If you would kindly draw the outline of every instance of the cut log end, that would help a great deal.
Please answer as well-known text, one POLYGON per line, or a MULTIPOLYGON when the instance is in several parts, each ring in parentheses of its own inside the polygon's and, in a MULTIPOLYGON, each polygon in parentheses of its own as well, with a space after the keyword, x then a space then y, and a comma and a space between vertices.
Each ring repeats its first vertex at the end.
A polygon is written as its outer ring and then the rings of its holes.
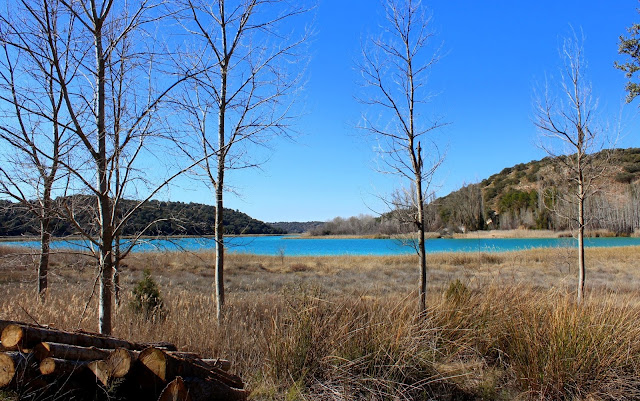
POLYGON ((88 365, 87 364, 88 369, 92 371, 97 379, 103 386, 107 387, 110 381, 111 377, 111 373, 108 365, 106 361, 103 360, 91 361, 88 365))
POLYGON ((121 378, 128 374, 131 369, 132 365, 132 357, 131 352, 123 348, 118 348, 110 353, 106 361, 108 366, 110 370, 110 374, 115 378, 121 378))
POLYGON ((45 358, 40 362, 39 369, 42 375, 50 375, 56 372, 56 364, 54 358, 45 358))
POLYGON ((177 377, 164 388, 157 401, 191 401, 191 396, 190 398, 189 392, 182 378, 183 377, 177 377))
POLYGON ((0 341, 5 349, 14 349, 18 347, 21 343, 24 336, 24 332, 21 326, 13 324, 10 324, 3 329, 0 339, 0 341))
POLYGON ((166 381, 167 377, 167 363, 166 356, 164 352, 156 348, 147 348, 140 353, 138 357, 138 361, 147 369, 150 371, 162 381, 166 381))
POLYGON ((15 374, 15 364, 13 360, 9 355, 2 353, 0 356, 0 388, 7 386, 10 384, 15 374))

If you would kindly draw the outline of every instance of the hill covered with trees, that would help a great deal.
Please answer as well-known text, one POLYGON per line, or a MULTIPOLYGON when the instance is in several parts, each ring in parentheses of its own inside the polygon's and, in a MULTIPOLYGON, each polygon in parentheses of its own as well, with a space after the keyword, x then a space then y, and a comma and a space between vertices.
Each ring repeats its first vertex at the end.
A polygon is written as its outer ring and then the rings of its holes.
MULTIPOLYGON (((570 228, 571 205, 558 202, 560 195, 576 184, 565 175, 561 158, 574 156, 562 156, 557 159, 550 157, 509 167, 483 180, 479 183, 467 185, 434 202, 436 224, 441 227, 447 227, 454 230, 501 229, 525 228, 534 229, 555 229, 560 230, 570 228)), ((635 148, 604 150, 591 156, 596 160, 600 159, 606 167, 601 170, 593 183, 594 193, 586 201, 586 214, 590 216, 588 226, 592 229, 606 229, 619 234, 630 233, 640 228, 640 148, 635 148)))
MULTIPOLYGON (((215 207, 203 204, 152 200, 147 202, 133 214, 123 227, 122 235, 133 235, 144 231, 146 235, 156 236, 183 235, 212 235, 215 216, 215 207)), ((25 206, 4 200, 0 202, 0 236, 39 235, 39 228, 33 216, 26 210, 25 206)), ((246 214, 236 210, 224 209, 224 216, 223 220, 226 234, 238 235, 243 234, 282 234, 286 231, 252 218, 246 214)), ((79 196, 56 199, 56 206, 60 208, 72 208, 78 220, 85 229, 98 230, 94 223, 96 214, 94 198, 79 196)), ((77 233, 75 227, 65 220, 58 219, 54 222, 53 235, 58 236, 72 235, 77 233)), ((137 204, 133 201, 124 200, 121 204, 121 213, 125 213, 137 204)))
MULTIPOLYGON (((512 229, 516 228, 565 230, 571 227, 572 205, 560 202, 560 195, 576 184, 564 174, 561 158, 570 156, 550 157, 509 167, 477 183, 467 185, 445 196, 431 200, 426 206, 426 223, 429 231, 455 232, 494 229, 512 229)), ((640 229, 640 148, 605 150, 591 156, 606 166, 594 182, 595 193, 586 200, 586 213, 589 217, 588 229, 605 229, 618 234, 628 234, 640 229)), ((314 235, 328 235, 341 234, 364 235, 378 234, 385 235, 414 231, 416 227, 403 223, 401 216, 407 212, 395 210, 378 217, 362 216, 347 219, 337 218, 310 231, 314 235)))
POLYGON ((326 223, 319 221, 311 221, 307 222, 279 222, 267 223, 270 225, 283 231, 288 234, 298 234, 310 231, 317 227, 321 226, 326 223))

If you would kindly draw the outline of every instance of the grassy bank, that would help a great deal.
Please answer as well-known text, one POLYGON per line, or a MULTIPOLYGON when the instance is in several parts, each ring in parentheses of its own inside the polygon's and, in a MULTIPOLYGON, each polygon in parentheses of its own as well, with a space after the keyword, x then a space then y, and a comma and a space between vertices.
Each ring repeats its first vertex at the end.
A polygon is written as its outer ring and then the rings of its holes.
MULTIPOLYGON (((229 254, 227 261, 228 307, 224 325, 216 326, 212 292, 212 255, 204 253, 184 254, 166 253, 133 255, 123 276, 125 298, 117 311, 115 334, 138 341, 173 341, 183 349, 232 360, 235 371, 243 376, 256 399, 637 399, 640 395, 640 302, 639 248, 587 249, 589 296, 580 307, 573 302, 575 252, 564 250, 535 250, 497 254, 442 254, 430 256, 429 312, 421 316, 416 315, 418 273, 414 256, 372 257, 273 257, 229 254), (133 285, 149 267, 160 288, 165 304, 165 318, 148 320, 128 307, 133 285)), ((51 291, 45 304, 35 302, 32 256, 4 250, 0 256, 0 317, 45 323, 64 328, 94 329, 96 299, 90 298, 95 274, 90 261, 69 255, 56 255, 53 262, 51 291)))

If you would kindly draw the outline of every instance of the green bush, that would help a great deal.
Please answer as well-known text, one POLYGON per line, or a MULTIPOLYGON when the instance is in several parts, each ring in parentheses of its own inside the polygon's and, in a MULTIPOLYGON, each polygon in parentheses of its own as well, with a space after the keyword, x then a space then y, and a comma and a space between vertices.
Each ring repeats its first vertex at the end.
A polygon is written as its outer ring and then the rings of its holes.
POLYGON ((153 318, 159 318, 164 317, 164 305, 158 285, 152 277, 149 269, 145 269, 143 272, 143 278, 136 285, 132 292, 133 298, 129 306, 136 312, 144 315, 146 319, 153 318))

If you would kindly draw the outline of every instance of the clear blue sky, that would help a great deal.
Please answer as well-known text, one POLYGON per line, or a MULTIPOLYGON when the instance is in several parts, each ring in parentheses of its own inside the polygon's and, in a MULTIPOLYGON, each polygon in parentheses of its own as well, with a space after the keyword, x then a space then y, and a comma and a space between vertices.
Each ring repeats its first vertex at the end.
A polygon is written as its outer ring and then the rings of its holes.
MULTIPOLYGON (((435 66, 429 84, 439 95, 432 104, 434 114, 442 115, 451 124, 438 133, 438 142, 447 149, 446 160, 436 175, 437 195, 444 195, 466 183, 476 182, 514 164, 542 158, 546 155, 535 146, 537 135, 533 122, 533 89, 548 75, 557 75, 559 63, 558 48, 563 37, 570 34, 572 28, 584 31, 588 73, 605 119, 615 122, 622 116, 624 136, 617 142, 620 147, 640 147, 640 127, 638 123, 638 102, 624 107, 624 74, 613 68, 614 60, 623 60, 617 53, 618 38, 634 22, 640 21, 636 8, 640 6, 637 0, 606 0, 476 1, 435 0, 423 2, 432 12, 436 45, 442 44, 445 57, 435 66)), ((379 174, 374 169, 375 156, 372 143, 353 127, 358 121, 363 109, 353 98, 358 92, 358 74, 354 65, 359 56, 362 38, 377 31, 383 12, 378 0, 319 0, 315 24, 316 34, 310 48, 312 55, 304 101, 305 115, 299 121, 300 135, 295 142, 277 141, 263 169, 228 173, 227 182, 240 195, 226 194, 226 207, 240 210, 266 222, 324 220, 386 210, 376 197, 386 195, 402 183, 396 178, 379 174)), ((175 200, 212 203, 212 196, 205 188, 192 191, 175 191, 169 196, 175 200)))

